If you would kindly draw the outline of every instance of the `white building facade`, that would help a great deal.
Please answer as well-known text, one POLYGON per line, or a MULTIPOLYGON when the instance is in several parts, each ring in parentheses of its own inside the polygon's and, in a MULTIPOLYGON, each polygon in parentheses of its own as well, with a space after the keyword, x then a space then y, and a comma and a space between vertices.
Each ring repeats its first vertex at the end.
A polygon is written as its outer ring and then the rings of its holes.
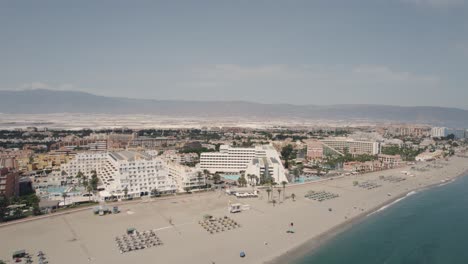
POLYGON ((323 143, 325 147, 328 147, 341 153, 347 152, 353 155, 361 155, 365 154, 370 155, 376 155, 380 153, 381 147, 380 143, 375 141, 365 141, 355 140, 348 138, 330 138, 321 140, 319 141, 323 143))
POLYGON ((256 146, 252 148, 239 148, 226 145, 222 145, 219 152, 214 152, 202 153, 200 157, 200 168, 203 170, 207 170, 211 173, 241 173, 243 172, 253 174, 259 177, 262 175, 261 171, 267 169, 268 171, 273 170, 271 175, 278 184, 283 181, 287 181, 284 168, 278 153, 273 146, 269 145, 256 146))
POLYGON ((102 153, 79 153, 71 160, 67 163, 61 165, 61 171, 65 171, 68 176, 74 177, 79 173, 77 172, 81 172, 87 177, 91 177, 93 171, 98 172, 101 167, 103 163, 107 158, 108 154, 104 152, 102 153))
POLYGON ((454 135, 455 139, 462 139, 467 137, 467 130, 463 129, 453 129, 445 127, 433 127, 431 130, 431 137, 434 138, 439 138, 446 137, 452 134, 454 135))
POLYGON ((150 195, 153 190, 157 190, 160 193, 173 193, 178 191, 183 192, 185 187, 197 188, 205 185, 205 178, 199 179, 198 172, 195 168, 191 168, 178 164, 168 162, 159 157, 142 152, 127 151, 98 153, 81 153, 68 163, 61 166, 61 168, 67 175, 74 176, 80 171, 87 177, 90 178, 94 169, 100 181, 99 190, 102 190, 100 196, 106 198, 112 196, 119 198, 124 198, 125 194, 129 197, 138 197, 150 195))
POLYGON ((177 187, 177 192, 183 192, 187 190, 186 188, 191 189, 195 189, 200 188, 206 185, 206 179, 205 175, 203 175, 199 169, 194 168, 182 165, 175 162, 170 162, 170 160, 167 164, 168 172, 169 176, 174 180, 177 187))

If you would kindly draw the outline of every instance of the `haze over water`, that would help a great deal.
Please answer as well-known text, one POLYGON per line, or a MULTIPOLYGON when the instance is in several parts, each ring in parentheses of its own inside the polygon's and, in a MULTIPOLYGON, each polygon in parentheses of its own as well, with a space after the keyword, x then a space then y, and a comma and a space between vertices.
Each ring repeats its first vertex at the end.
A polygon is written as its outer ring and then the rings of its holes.
POLYGON ((325 244, 314 253, 303 257, 296 264, 336 264, 348 263, 371 264, 383 263, 388 264, 430 264, 467 263, 468 257, 468 201, 468 177, 463 177, 450 184, 424 191, 411 196, 385 210, 371 216, 359 224, 340 234, 325 244))

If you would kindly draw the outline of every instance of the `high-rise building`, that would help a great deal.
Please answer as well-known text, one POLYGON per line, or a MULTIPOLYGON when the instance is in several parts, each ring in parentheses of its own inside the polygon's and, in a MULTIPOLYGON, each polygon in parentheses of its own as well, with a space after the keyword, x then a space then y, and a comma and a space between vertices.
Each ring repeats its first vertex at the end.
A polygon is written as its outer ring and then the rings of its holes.
POLYGON ((201 187, 206 185, 206 180, 205 175, 202 174, 201 171, 195 168, 182 165, 175 162, 167 161, 167 165, 169 177, 174 180, 177 187, 177 192, 184 192, 187 188, 192 189, 201 187))
POLYGON ((431 130, 431 137, 436 138, 447 137, 448 135, 448 128, 444 127, 433 127, 431 130))
POLYGON ((448 137, 450 135, 454 135, 454 138, 457 139, 462 139, 466 137, 466 130, 464 129, 455 129, 444 127, 433 127, 431 131, 431 137, 436 138, 448 137))
POLYGON ((364 141, 356 140, 348 138, 341 138, 338 137, 334 138, 328 138, 319 141, 324 145, 325 148, 329 148, 341 154, 345 154, 348 153, 352 155, 361 155, 365 154, 370 155, 376 155, 380 153, 381 146, 379 142, 373 141, 364 141))
POLYGON ((306 140, 305 142, 307 146, 307 159, 310 160, 314 160, 321 159, 323 158, 323 154, 324 148, 323 150, 323 145, 320 141, 312 139, 313 140, 306 140))
POLYGON ((145 152, 125 151, 118 152, 96 153, 79 153, 69 163, 61 165, 61 170, 68 176, 75 176, 81 171, 85 177, 90 178, 95 170, 100 181, 99 189, 104 190, 100 195, 105 198, 112 196, 119 198, 123 198, 126 192, 128 197, 137 197, 150 195, 153 190, 163 193, 183 192, 185 187, 194 188, 200 187, 205 185, 205 181, 204 177, 200 178, 197 169, 166 161, 159 157, 145 152))
POLYGON ((2 168, 4 169, 0 169, 0 196, 5 196, 8 198, 19 195, 19 173, 15 171, 10 170, 6 168, 2 168))
POLYGON ((284 168, 277 151, 270 145, 263 145, 250 148, 243 148, 233 147, 226 145, 220 145, 220 152, 212 152, 202 153, 200 159, 200 168, 204 170, 205 169, 213 173, 219 172, 222 173, 239 173, 244 172, 253 174, 259 177, 261 176, 263 170, 271 171, 270 175, 277 182, 287 181, 284 168), (248 172, 246 171, 250 165, 250 168, 248 172))

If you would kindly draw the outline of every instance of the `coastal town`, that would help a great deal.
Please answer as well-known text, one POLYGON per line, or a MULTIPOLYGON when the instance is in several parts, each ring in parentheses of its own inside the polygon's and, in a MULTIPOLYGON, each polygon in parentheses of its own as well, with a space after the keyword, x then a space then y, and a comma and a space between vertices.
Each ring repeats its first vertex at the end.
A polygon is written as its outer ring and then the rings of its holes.
MULTIPOLYGON (((13 243, 3 239, 0 243, 0 259, 32 261, 31 257, 41 251, 50 263, 82 263, 86 261, 98 263, 125 263, 140 252, 133 252, 119 260, 119 254, 150 248, 141 252, 158 259, 160 249, 178 241, 167 233, 169 229, 184 236, 192 243, 199 240, 208 243, 205 238, 199 238, 188 225, 199 223, 209 234, 223 233, 224 239, 234 236, 233 241, 242 241, 243 230, 251 230, 261 223, 262 217, 277 217, 285 222, 265 223, 265 229, 282 230, 284 223, 298 221, 291 212, 291 217, 276 215, 314 201, 331 213, 341 217, 310 231, 317 235, 326 226, 349 221, 406 191, 437 183, 448 181, 462 173, 466 166, 468 130, 420 125, 395 124, 388 126, 322 127, 276 127, 261 129, 234 127, 205 127, 201 129, 102 129, 58 130, 45 127, 29 127, 0 131, 0 232, 5 238, 10 231, 24 238, 13 243), (76 250, 70 242, 71 255, 54 251, 54 244, 63 242, 30 243, 30 237, 39 225, 45 229, 33 239, 47 239, 57 231, 57 236, 80 241, 81 250, 76 250), (90 249, 93 230, 100 230, 97 234, 110 244, 115 236, 119 246, 107 245, 95 253, 90 249), (363 189, 376 198, 373 202, 364 202, 363 189), (345 197, 353 203, 335 203, 345 197), (444 176, 433 172, 441 170, 448 170, 444 176), (136 239, 141 242, 130 243, 123 240, 136 239), (108 226, 101 234, 100 225, 108 226), (121 236, 126 229, 128 237, 121 236)), ((226 247, 228 256, 242 251, 251 264, 274 258, 285 250, 274 247, 276 235, 284 235, 282 231, 276 234, 251 256, 252 249, 226 247), (262 252, 272 246, 271 252, 262 252)), ((178 263, 182 257, 172 249, 164 254, 167 263, 178 263)), ((286 231, 305 241, 311 234, 297 234, 297 224, 286 231)), ((218 258, 205 252, 198 263, 208 263, 218 258)), ((222 263, 237 263, 234 259, 228 260, 221 258, 222 263)))

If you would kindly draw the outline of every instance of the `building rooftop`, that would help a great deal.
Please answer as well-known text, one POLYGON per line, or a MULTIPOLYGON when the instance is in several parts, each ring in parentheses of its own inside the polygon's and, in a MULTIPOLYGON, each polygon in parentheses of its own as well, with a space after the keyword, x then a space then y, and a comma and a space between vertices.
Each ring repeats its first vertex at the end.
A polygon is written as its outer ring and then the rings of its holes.
POLYGON ((118 152, 112 152, 108 154, 115 160, 118 161, 133 161, 143 159, 150 159, 150 157, 146 154, 141 153, 133 151, 122 151, 118 152))

